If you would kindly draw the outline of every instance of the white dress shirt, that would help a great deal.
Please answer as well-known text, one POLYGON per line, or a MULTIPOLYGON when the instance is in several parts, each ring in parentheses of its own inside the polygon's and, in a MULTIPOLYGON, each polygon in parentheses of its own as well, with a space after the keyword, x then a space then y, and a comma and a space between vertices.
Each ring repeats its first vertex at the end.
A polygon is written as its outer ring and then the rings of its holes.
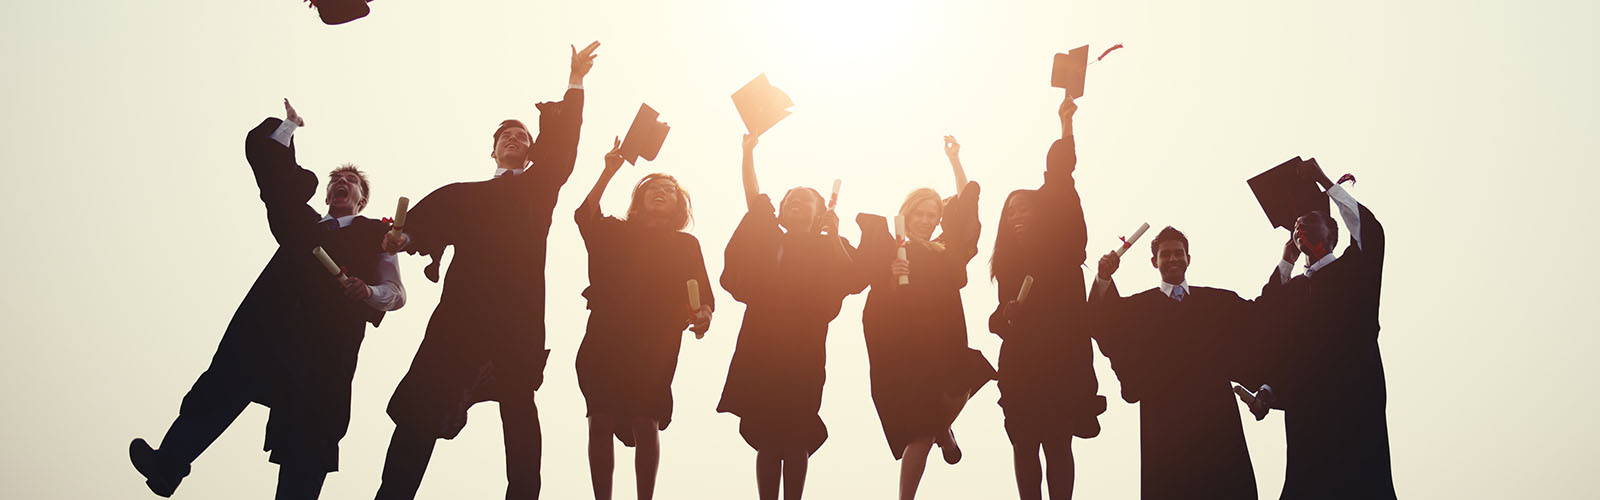
MULTIPOLYGON (((379 311, 393 311, 402 307, 405 303, 405 291, 401 281, 398 266, 397 255, 379 251, 378 272, 378 283, 369 285, 372 292, 371 296, 364 300, 367 305, 379 311)), ((336 218, 341 229, 348 226, 357 215, 349 215, 336 218)), ((334 219, 325 215, 318 223, 334 219)))
MULTIPOLYGON (((1189 296, 1192 291, 1186 279, 1178 284, 1173 284, 1162 281, 1159 283, 1159 287, 1163 294, 1169 298, 1172 298, 1172 292, 1175 287, 1181 287, 1186 297, 1189 296)), ((1091 288, 1091 295, 1100 295, 1106 292, 1109 288, 1111 281, 1100 278, 1097 273, 1091 288)))

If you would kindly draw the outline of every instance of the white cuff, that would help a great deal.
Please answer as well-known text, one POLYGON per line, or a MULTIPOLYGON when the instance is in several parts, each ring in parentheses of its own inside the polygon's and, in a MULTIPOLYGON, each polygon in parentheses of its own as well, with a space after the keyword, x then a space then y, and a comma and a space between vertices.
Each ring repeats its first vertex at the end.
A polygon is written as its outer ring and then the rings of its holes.
POLYGON ((1099 296, 1106 292, 1112 281, 1100 278, 1097 272, 1091 288, 1091 297, 1099 296))
POLYGON ((568 88, 570 90, 583 90, 584 88, 582 84, 580 83, 577 84, 569 83, 568 88))
POLYGON ((1292 274, 1293 267, 1293 263, 1284 259, 1277 266, 1280 283, 1286 283, 1289 281, 1292 274))
POLYGON ((298 126, 295 122, 285 119, 270 136, 274 140, 289 148, 292 137, 298 126))
POLYGON ((1360 218, 1359 203, 1341 186, 1336 184, 1325 192, 1338 208, 1347 230, 1359 249, 1361 243, 1360 218))

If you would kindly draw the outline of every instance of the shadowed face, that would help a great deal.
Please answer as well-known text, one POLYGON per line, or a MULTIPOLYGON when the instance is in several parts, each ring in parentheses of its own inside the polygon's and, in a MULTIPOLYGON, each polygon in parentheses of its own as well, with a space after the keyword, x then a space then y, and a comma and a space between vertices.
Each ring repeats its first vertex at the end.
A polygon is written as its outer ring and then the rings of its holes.
POLYGON ((1034 228, 1036 213, 1036 208, 1032 195, 1024 193, 1012 196, 1005 209, 1009 215, 1004 227, 1010 230, 1019 237, 1026 237, 1034 228))
POLYGON ((809 190, 800 188, 794 188, 787 193, 779 212, 779 222, 787 232, 808 232, 815 228, 816 219, 823 211, 824 203, 819 196, 809 190))
POLYGON ((678 208, 678 186, 672 179, 658 178, 650 181, 641 186, 641 200, 644 211, 652 217, 664 219, 669 218, 678 208))
POLYGON ((498 160, 503 165, 510 163, 518 166, 506 168, 520 168, 522 163, 524 163, 532 144, 531 136, 525 129, 518 127, 511 127, 502 131, 495 144, 495 148, 492 156, 498 160))
POLYGON ((941 219, 939 200, 929 199, 915 204, 906 217, 906 229, 908 238, 918 241, 929 241, 934 228, 938 225, 941 219))
POLYGON ((354 214, 359 213, 366 203, 366 195, 361 188, 359 175, 355 172, 343 171, 332 175, 328 184, 325 201, 329 207, 330 214, 338 213, 343 214, 354 214))
POLYGON ((1157 268, 1164 282, 1171 284, 1181 284, 1185 279, 1186 270, 1189 265, 1189 255, 1185 243, 1177 240, 1167 240, 1160 242, 1157 246, 1155 255, 1151 259, 1153 266, 1157 268))
POLYGON ((1319 213, 1314 212, 1302 216, 1296 220, 1294 231, 1295 235, 1296 247, 1313 262, 1330 253, 1332 249, 1331 241, 1332 229, 1326 217, 1319 213))

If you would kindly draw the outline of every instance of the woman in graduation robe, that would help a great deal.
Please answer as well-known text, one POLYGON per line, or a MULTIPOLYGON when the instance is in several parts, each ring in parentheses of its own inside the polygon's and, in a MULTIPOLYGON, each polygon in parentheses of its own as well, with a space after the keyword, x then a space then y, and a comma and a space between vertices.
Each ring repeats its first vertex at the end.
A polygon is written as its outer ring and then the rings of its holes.
POLYGON ((1073 176, 1076 160, 1071 118, 1077 107, 1069 97, 1060 108, 1063 135, 1049 149, 1043 185, 1037 190, 1013 190, 1003 207, 991 264, 991 277, 998 283, 999 304, 989 319, 990 331, 1002 337, 998 381, 1007 434, 1013 446, 1016 479, 1022 499, 1039 499, 1044 475, 1038 457, 1042 448, 1048 468, 1051 498, 1070 498, 1074 481, 1071 437, 1092 438, 1101 431, 1096 417, 1106 410, 1105 397, 1098 395, 1082 268, 1086 253, 1086 223, 1073 176), (1019 300, 1019 292, 1028 276, 1034 278, 1026 300, 1019 300))
POLYGON ((787 191, 775 211, 770 199, 759 191, 754 171, 753 151, 757 138, 747 135, 744 140, 743 178, 748 210, 727 245, 721 285, 736 299, 747 306, 722 395, 717 410, 740 416, 740 436, 757 451, 756 466, 759 495, 763 500, 778 499, 780 477, 788 500, 801 499, 808 459, 828 438, 827 430, 819 415, 825 375, 825 345, 829 322, 837 316, 844 298, 863 289, 852 270, 854 248, 837 233, 838 220, 829 203, 814 189, 798 186, 787 191))
POLYGON ((871 287, 863 313, 863 326, 870 367, 871 392, 891 453, 901 464, 899 495, 902 499, 914 498, 931 447, 938 443, 947 462, 956 464, 961 454, 950 427, 971 395, 995 377, 994 369, 981 353, 968 347, 960 290, 967 283, 966 266, 976 254, 980 224, 978 220, 978 183, 967 183, 958 161, 951 162, 962 193, 942 201, 936 191, 926 187, 912 191, 899 210, 906 223, 905 258, 898 257, 895 243, 881 217, 859 216, 864 237, 857 262, 861 275, 871 287), (943 232, 935 239, 932 232, 941 226, 943 232))
POLYGON ((673 403, 671 391, 683 331, 687 328, 700 336, 708 329, 714 304, 698 240, 684 231, 692 215, 688 195, 673 177, 660 173, 648 174, 635 186, 625 220, 603 215, 598 204, 606 187, 623 163, 619 140, 605 158, 605 169, 574 217, 589 253, 589 285, 583 293, 591 312, 586 332, 577 354, 576 369, 580 388, 585 397, 589 420, 589 456, 596 499, 611 498, 613 457, 612 435, 629 447, 637 446, 636 465, 638 499, 652 498, 659 459, 658 432, 669 427, 673 403), (700 307, 691 311, 688 280, 696 280, 700 307))

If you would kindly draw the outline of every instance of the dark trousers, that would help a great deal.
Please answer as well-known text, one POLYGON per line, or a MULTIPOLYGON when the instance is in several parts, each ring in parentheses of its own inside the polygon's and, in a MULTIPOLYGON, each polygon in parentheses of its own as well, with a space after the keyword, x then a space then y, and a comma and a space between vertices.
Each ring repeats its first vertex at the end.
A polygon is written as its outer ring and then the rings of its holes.
MULTIPOLYGON (((506 500, 530 500, 539 498, 541 483, 540 472, 542 448, 542 436, 535 402, 530 398, 523 401, 503 401, 499 403, 505 442, 508 486, 506 500)), ((382 475, 382 483, 375 497, 379 500, 410 500, 415 497, 437 440, 430 431, 397 426, 391 439, 382 475)))
MULTIPOLYGON (((237 418, 251 402, 247 399, 231 395, 214 384, 198 383, 187 396, 178 416, 163 438, 158 453, 162 461, 172 465, 174 470, 188 470, 188 465, 198 458, 237 418)), ((293 465, 281 465, 276 493, 276 500, 313 500, 319 497, 326 477, 327 471, 293 465)))

